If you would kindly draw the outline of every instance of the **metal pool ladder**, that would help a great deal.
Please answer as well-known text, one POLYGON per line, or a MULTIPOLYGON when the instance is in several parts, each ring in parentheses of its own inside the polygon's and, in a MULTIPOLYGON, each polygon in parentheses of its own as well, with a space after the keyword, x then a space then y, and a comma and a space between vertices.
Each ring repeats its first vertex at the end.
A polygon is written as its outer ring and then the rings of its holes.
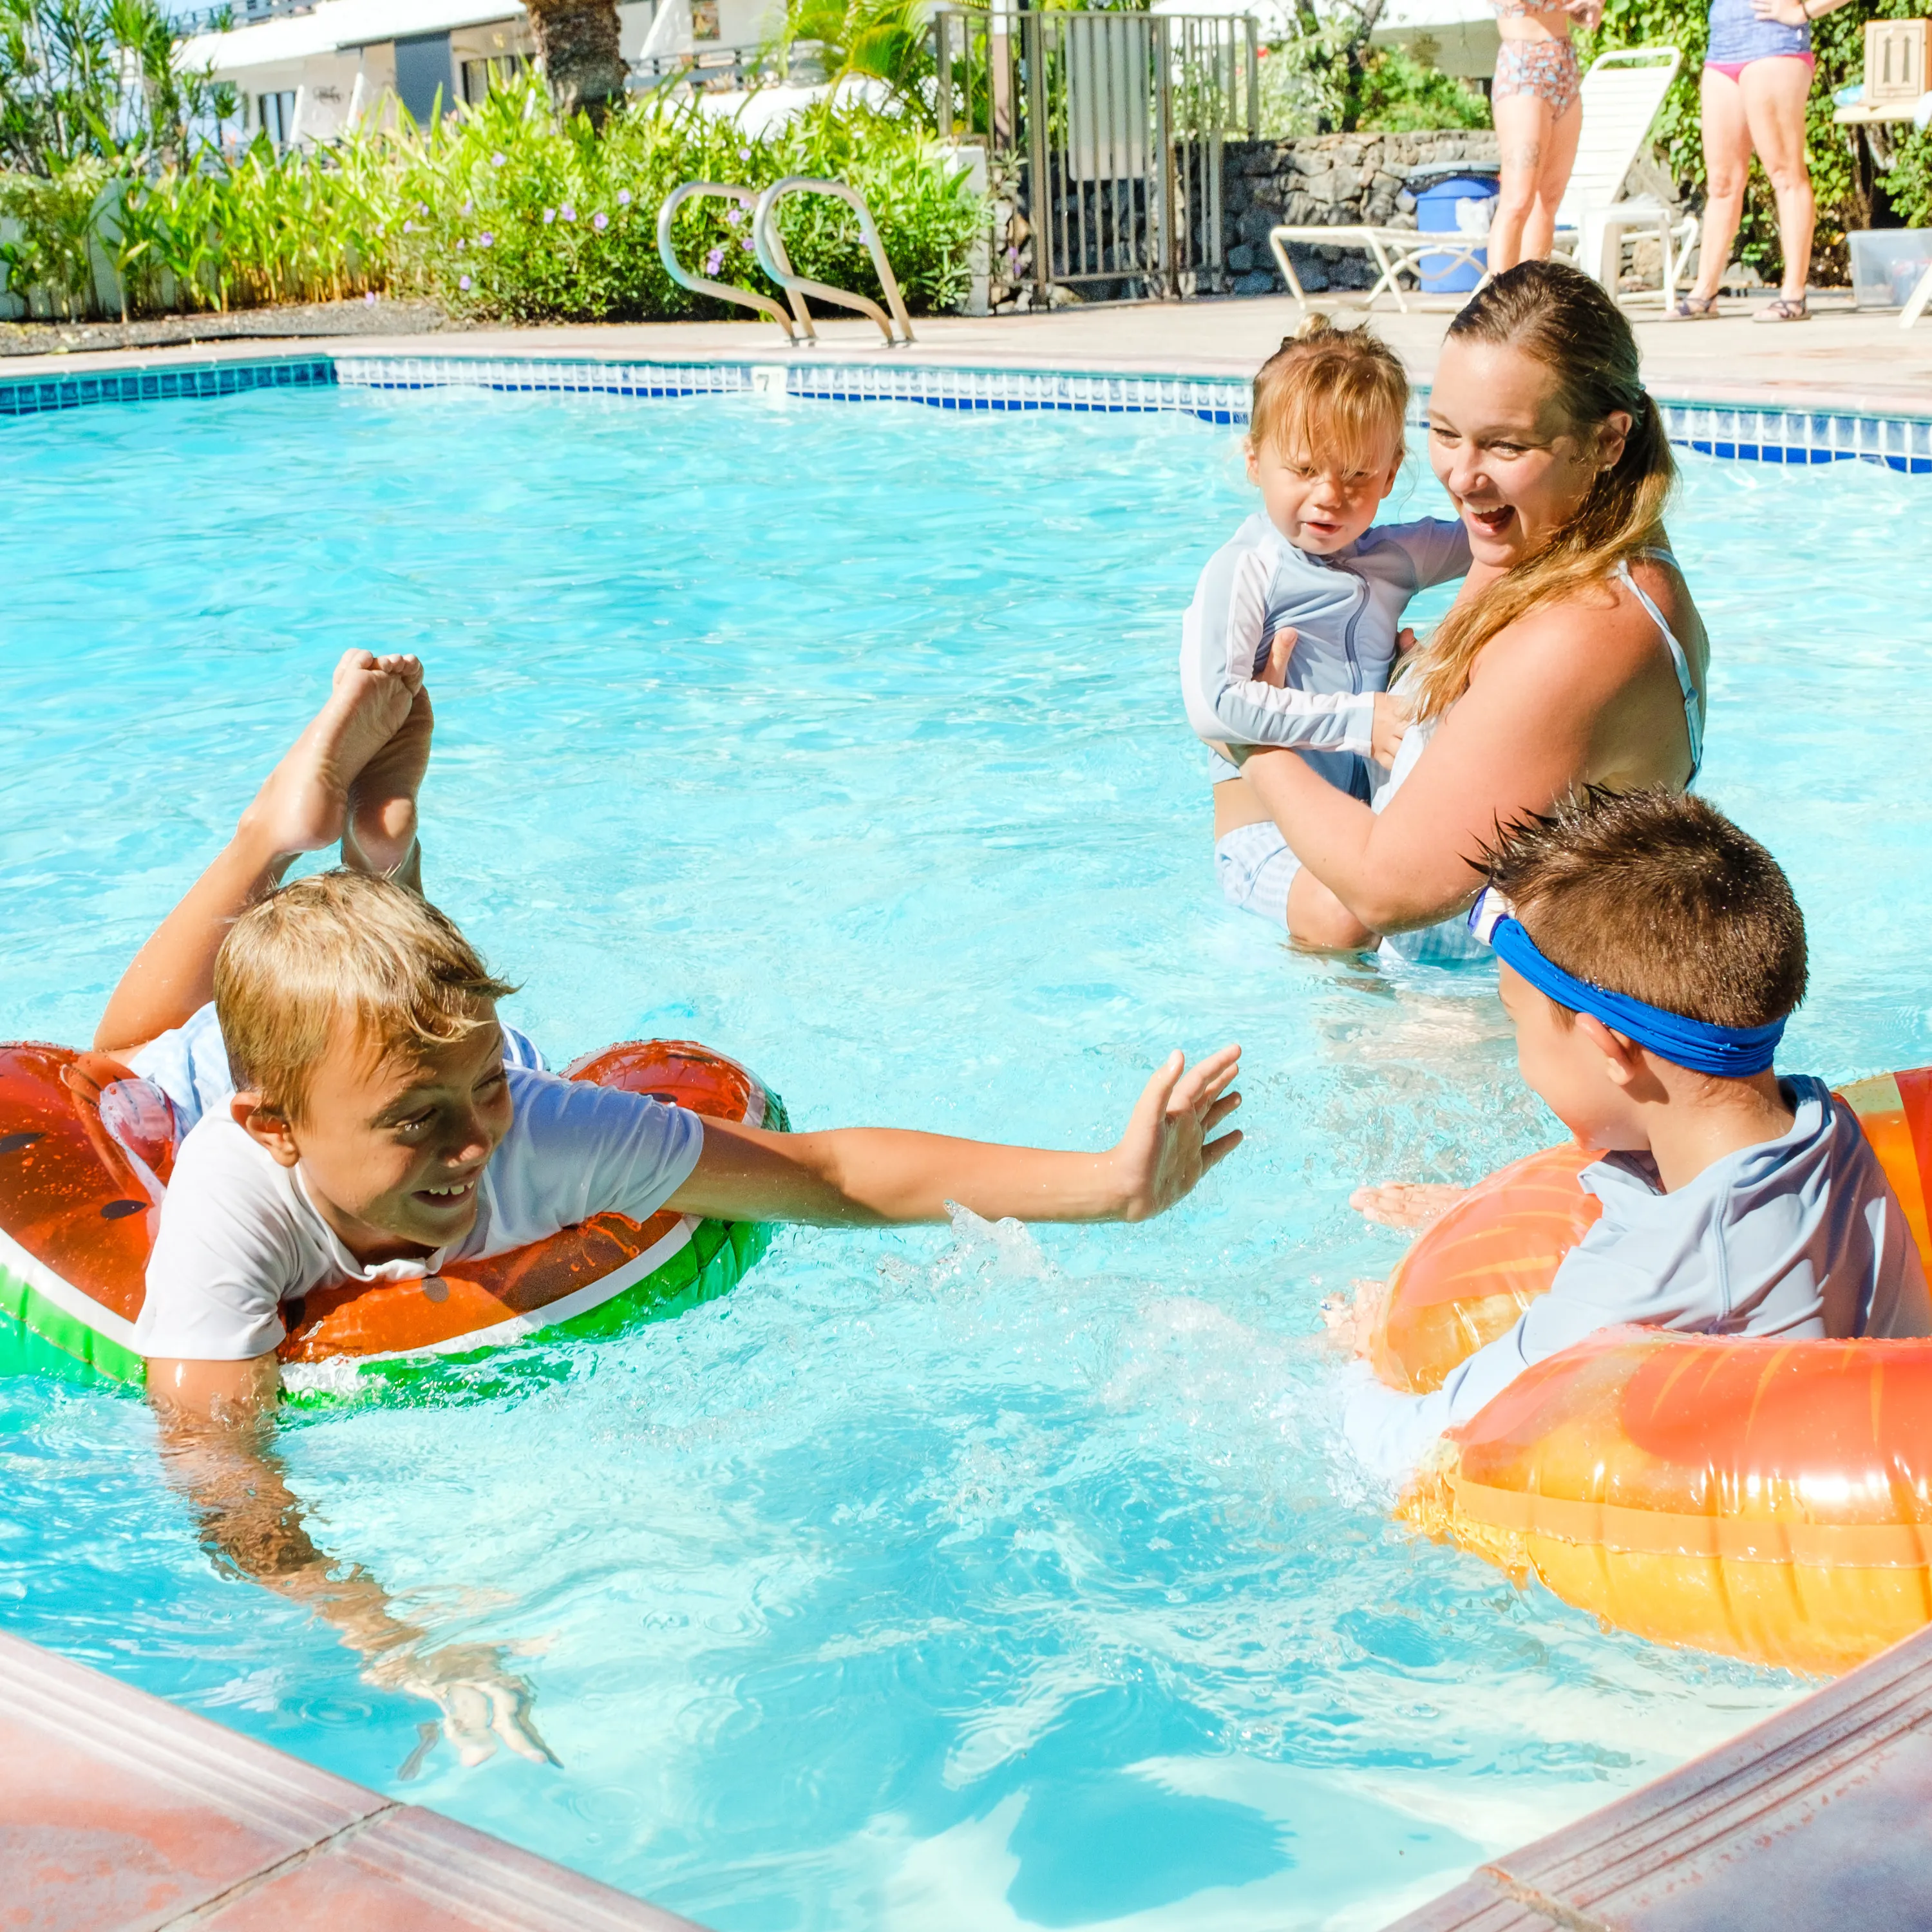
POLYGON ((841 182, 802 176, 788 176, 772 184, 758 195, 742 185, 698 182, 682 184, 667 196, 658 212, 658 236, 660 257, 671 279, 688 290, 752 309, 777 321, 790 345, 818 340, 806 296, 808 295, 868 316, 880 327, 887 346, 903 346, 914 339, 900 290, 868 206, 861 193, 841 182), (891 312, 890 316, 868 297, 799 275, 794 271, 773 219, 777 205, 787 194, 814 192, 841 200, 853 208, 891 312), (788 294, 790 315, 764 296, 688 272, 676 257, 670 232, 674 216, 685 200, 701 195, 731 199, 752 209, 752 238, 757 259, 768 276, 788 294))

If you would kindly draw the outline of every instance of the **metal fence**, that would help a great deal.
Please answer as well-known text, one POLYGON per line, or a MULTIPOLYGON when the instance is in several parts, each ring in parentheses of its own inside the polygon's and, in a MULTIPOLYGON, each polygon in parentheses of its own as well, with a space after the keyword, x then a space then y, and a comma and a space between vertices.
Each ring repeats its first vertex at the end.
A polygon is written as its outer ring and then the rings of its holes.
POLYGON ((984 140, 992 155, 1019 164, 1022 202, 1032 234, 1032 278, 1041 297, 1056 283, 1100 294, 1184 295, 1225 286, 1222 218, 1223 140, 1258 134, 1258 40, 1252 17, 990 9, 943 4, 934 12, 934 116, 942 134, 984 140))

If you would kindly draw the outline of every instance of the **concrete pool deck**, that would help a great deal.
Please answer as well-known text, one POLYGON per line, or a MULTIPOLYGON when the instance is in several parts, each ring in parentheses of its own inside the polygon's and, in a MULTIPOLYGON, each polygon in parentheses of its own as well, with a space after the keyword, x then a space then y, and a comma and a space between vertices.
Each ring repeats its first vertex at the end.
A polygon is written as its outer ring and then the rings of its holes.
POLYGON ((191 1926, 214 1932, 703 1932, 688 1922, 428 1810, 393 1801, 22 1640, 0 1634, 0 1927, 33 1932, 149 1932, 191 1926))
MULTIPOLYGON (((910 347, 886 350, 868 322, 825 320, 815 348, 788 350, 770 324, 758 321, 565 326, 445 330, 418 334, 263 337, 164 347, 19 357, 0 371, 0 380, 24 380, 117 370, 260 359, 307 351, 346 357, 669 358, 831 359, 857 363, 1246 377, 1297 324, 1300 311, 1286 296, 1180 303, 1082 307, 1027 316, 925 318, 910 347)), ((1824 296, 1810 322, 1766 327, 1749 320, 1756 304, 1727 303, 1720 318, 1684 324, 1633 310, 1648 382, 1660 398, 1780 408, 1932 417, 1932 319, 1904 332, 1894 313, 1855 311, 1846 298, 1824 296)), ((1454 308, 1444 301, 1403 315, 1383 304, 1371 318, 1419 380, 1430 377, 1454 308)))

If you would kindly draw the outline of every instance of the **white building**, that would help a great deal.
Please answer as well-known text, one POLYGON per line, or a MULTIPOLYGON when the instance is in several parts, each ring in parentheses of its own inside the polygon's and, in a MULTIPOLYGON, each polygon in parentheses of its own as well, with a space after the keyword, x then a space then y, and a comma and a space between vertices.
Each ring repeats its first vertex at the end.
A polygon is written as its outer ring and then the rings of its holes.
MULTIPOLYGON (((245 133, 266 131, 278 145, 328 140, 352 124, 376 125, 399 104, 419 122, 429 118, 440 92, 445 106, 482 100, 492 76, 518 70, 534 58, 534 45, 521 0, 321 0, 306 11, 285 11, 184 41, 178 56, 182 64, 234 85, 242 100, 245 133)), ((634 65, 646 54, 702 53, 707 46, 755 48, 775 29, 783 0, 625 0, 618 8, 623 57, 634 65)))

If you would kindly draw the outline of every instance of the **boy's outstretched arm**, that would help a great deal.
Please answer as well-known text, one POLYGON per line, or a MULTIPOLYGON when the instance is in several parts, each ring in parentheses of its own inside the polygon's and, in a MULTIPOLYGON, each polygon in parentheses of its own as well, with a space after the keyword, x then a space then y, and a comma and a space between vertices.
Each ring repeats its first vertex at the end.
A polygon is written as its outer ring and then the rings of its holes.
POLYGON ((1172 1206, 1242 1139, 1238 1130, 1209 1138, 1240 1102, 1231 1085, 1238 1071, 1240 1048, 1230 1046, 1189 1070, 1177 1051, 1147 1084, 1119 1143, 1103 1153, 1050 1151, 886 1129, 846 1129, 786 1135, 707 1120, 703 1151, 694 1170, 667 1204, 681 1211, 726 1219, 860 1225, 943 1220, 954 1202, 986 1218, 1068 1222, 1147 1220, 1172 1206))

